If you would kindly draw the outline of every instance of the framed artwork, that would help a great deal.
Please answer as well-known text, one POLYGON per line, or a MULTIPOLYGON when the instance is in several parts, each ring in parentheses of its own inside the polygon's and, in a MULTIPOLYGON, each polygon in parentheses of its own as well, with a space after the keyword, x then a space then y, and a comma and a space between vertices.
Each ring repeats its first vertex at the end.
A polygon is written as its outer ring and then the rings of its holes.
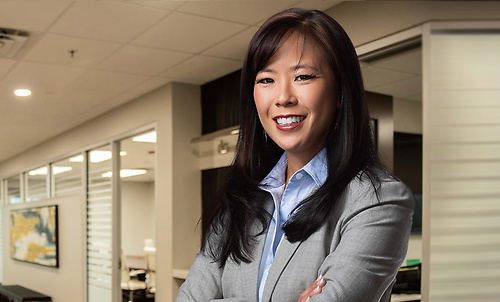
POLYGON ((51 205, 49 206, 36 207, 24 209, 11 210, 10 215, 10 254, 12 259, 52 267, 58 267, 58 205, 51 205))

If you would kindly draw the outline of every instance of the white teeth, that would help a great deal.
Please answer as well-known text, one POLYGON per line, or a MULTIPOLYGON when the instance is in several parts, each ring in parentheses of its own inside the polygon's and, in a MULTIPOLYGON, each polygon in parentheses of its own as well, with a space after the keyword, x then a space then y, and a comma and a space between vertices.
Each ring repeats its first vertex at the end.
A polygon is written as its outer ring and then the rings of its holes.
POLYGON ((277 123, 281 126, 289 126, 300 122, 306 118, 302 116, 293 116, 291 117, 283 117, 277 118, 277 123))

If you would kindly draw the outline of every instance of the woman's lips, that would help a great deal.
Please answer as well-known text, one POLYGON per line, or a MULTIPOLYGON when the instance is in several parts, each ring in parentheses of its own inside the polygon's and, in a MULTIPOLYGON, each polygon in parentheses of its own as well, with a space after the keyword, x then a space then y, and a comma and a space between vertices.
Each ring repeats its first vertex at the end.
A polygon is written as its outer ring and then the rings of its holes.
POLYGON ((306 117, 304 116, 295 115, 293 116, 281 116, 274 118, 276 124, 278 129, 283 130, 290 130, 295 128, 299 126, 306 117))

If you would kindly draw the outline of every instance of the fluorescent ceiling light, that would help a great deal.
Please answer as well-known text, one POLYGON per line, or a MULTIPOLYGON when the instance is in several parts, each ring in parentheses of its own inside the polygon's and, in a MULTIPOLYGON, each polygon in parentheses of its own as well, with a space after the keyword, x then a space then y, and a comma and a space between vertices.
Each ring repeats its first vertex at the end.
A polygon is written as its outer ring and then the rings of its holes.
POLYGON ((62 173, 67 172, 72 170, 72 167, 66 166, 52 166, 52 171, 54 175, 57 175, 62 173))
POLYGON ((45 167, 47 166, 43 167, 33 170, 32 170, 27 173, 31 176, 46 175, 47 175, 47 167, 45 167))
POLYGON ((96 150, 90 152, 90 161, 93 163, 97 163, 109 160, 112 158, 112 152, 110 151, 104 151, 96 150))
MULTIPOLYGON (((72 167, 66 166, 53 166, 52 169, 53 174, 56 175, 72 170, 72 167)), ((47 175, 47 168, 46 166, 28 172, 29 175, 32 176, 47 175)))
MULTIPOLYGON (((96 151, 90 151, 90 161, 93 163, 97 163, 105 161, 111 159, 112 157, 111 151, 94 150, 96 151)), ((71 162, 83 162, 83 155, 78 155, 76 156, 72 157, 68 160, 71 162)), ((121 151, 119 156, 123 156, 127 154, 127 152, 125 151, 121 151)))
POLYGON ((15 95, 18 96, 22 97, 26 97, 31 95, 31 91, 28 89, 16 89, 14 92, 15 95))
MULTIPOLYGON (((123 178, 136 176, 146 174, 147 172, 147 170, 143 169, 121 169, 120 172, 120 177, 123 178)), ((102 177, 110 177, 112 176, 112 172, 110 171, 107 172, 102 174, 102 177)))
POLYGON ((83 155, 78 155, 76 156, 72 157, 68 160, 71 162, 83 162, 83 155))
POLYGON ((156 143, 157 138, 156 133, 156 131, 152 131, 141 135, 136 136, 132 138, 132 141, 139 142, 156 143))

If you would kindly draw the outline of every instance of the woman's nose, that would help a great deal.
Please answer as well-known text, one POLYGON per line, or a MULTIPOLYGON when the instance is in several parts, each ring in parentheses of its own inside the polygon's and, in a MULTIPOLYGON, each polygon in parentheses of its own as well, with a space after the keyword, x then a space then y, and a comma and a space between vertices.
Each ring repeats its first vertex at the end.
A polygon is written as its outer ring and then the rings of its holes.
POLYGON ((297 103, 297 99, 293 90, 293 89, 290 84, 285 83, 281 83, 283 84, 278 85, 278 89, 277 94, 275 106, 281 106, 285 107, 294 105, 297 103))

